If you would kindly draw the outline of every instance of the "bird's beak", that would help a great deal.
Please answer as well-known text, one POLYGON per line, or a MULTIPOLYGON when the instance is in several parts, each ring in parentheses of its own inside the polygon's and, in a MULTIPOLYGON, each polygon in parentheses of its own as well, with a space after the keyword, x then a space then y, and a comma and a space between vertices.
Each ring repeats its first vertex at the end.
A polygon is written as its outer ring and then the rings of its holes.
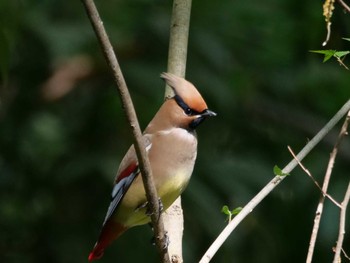
POLYGON ((216 113, 208 109, 207 109, 203 111, 200 115, 203 117, 213 117, 217 115, 216 113))
POLYGON ((216 116, 217 114, 214 112, 210 110, 207 109, 196 115, 196 118, 190 123, 189 127, 192 129, 194 129, 208 117, 216 116))

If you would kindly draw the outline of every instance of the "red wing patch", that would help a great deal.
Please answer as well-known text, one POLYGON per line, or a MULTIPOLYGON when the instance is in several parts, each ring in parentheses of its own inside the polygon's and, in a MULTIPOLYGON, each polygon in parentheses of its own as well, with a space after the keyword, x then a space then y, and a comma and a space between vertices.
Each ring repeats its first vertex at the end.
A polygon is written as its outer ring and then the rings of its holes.
POLYGON ((137 162, 133 162, 135 163, 132 163, 125 169, 120 173, 116 181, 116 183, 120 182, 122 179, 130 175, 134 172, 135 172, 136 169, 138 169, 138 165, 137 162))

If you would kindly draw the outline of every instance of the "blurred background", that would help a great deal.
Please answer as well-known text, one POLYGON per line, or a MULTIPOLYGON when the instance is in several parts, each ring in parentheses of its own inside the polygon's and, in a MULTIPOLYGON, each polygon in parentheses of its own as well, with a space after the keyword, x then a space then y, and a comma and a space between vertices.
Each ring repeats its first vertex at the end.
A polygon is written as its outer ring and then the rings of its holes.
MULTIPOLYGON (((87 256, 97 237, 108 206, 113 180, 120 161, 132 141, 115 86, 93 31, 80 1, 13 1, 0 1, 0 248, 1 262, 11 263, 50 262, 87 262, 87 256)), ((202 1, 193 1, 186 77, 197 86, 210 108, 219 114, 198 128, 199 144, 198 158, 190 185, 182 196, 185 220, 184 247, 184 262, 197 262, 227 222, 221 211, 223 204, 233 208, 245 205, 273 176, 273 165, 284 167, 292 158, 287 149, 289 144, 296 153, 315 135, 350 97, 350 74, 334 60, 322 64, 322 55, 310 53, 309 50, 321 49, 326 36, 326 30, 321 1, 268 0, 264 1, 202 1)), ((239 226, 211 262, 305 262, 316 207, 320 193, 306 174, 297 168, 239 226)), ((166 70, 169 29, 172 1, 117 0, 96 2, 118 57, 135 105, 143 129, 163 102, 164 86, 158 75, 166 70)), ((150 243, 152 233, 147 225, 129 230, 107 250, 101 262, 158 262, 157 250, 150 243)), ((339 211, 330 201, 326 202, 313 262, 331 262, 338 230, 339 211)), ((336 161, 328 192, 338 201, 342 200, 349 180, 350 144, 346 138, 336 161)), ((342 122, 302 162, 321 183, 331 150, 342 122)), ((350 43, 341 39, 350 36, 350 17, 337 3, 332 22, 332 34, 327 49, 350 50, 350 43)), ((350 239, 347 234, 343 248, 350 254, 350 239)))

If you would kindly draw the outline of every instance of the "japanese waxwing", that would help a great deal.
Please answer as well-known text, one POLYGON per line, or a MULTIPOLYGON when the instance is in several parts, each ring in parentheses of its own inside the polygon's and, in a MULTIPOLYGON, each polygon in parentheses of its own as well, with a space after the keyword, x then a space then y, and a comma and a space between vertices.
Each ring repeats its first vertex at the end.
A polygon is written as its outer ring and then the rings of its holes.
MULTIPOLYGON (((214 112, 209 110, 201 95, 193 85, 184 79, 169 73, 162 73, 161 76, 173 90, 175 95, 165 101, 145 130, 143 135, 145 146, 150 162, 156 190, 165 210, 171 205, 184 190, 188 183, 194 167, 197 153, 197 138, 195 130, 207 117, 216 116, 214 112)), ((106 247, 130 227, 149 223, 150 219, 146 212, 147 208, 147 201, 135 151, 134 146, 131 146, 120 164, 114 184, 110 204, 98 239, 88 258, 90 261, 101 258, 106 247)))

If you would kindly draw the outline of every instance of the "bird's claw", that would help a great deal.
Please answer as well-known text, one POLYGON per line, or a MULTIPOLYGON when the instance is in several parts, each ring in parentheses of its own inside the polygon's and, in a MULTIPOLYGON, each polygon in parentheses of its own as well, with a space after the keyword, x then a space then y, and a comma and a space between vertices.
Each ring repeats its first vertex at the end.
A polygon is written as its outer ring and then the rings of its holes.
POLYGON ((159 215, 162 211, 163 212, 164 207, 161 199, 159 198, 158 197, 159 209, 159 215))
MULTIPOLYGON (((162 249, 164 250, 168 249, 170 243, 170 239, 167 232, 165 232, 163 239, 164 237, 164 241, 162 249)), ((151 244, 154 245, 156 245, 156 238, 154 235, 151 240, 151 244)))
MULTIPOLYGON (((151 216, 155 213, 151 210, 151 209, 147 201, 144 205, 144 207, 147 207, 147 209, 145 213, 146 215, 150 217, 151 216)), ((162 202, 160 198, 158 198, 159 208, 159 215, 160 217, 160 215, 162 212, 164 207, 162 202)), ((159 220, 159 216, 158 218, 159 220)))
POLYGON ((164 237, 164 242, 162 250, 163 248, 163 250, 167 250, 169 246, 170 242, 170 239, 167 232, 165 232, 164 237))

